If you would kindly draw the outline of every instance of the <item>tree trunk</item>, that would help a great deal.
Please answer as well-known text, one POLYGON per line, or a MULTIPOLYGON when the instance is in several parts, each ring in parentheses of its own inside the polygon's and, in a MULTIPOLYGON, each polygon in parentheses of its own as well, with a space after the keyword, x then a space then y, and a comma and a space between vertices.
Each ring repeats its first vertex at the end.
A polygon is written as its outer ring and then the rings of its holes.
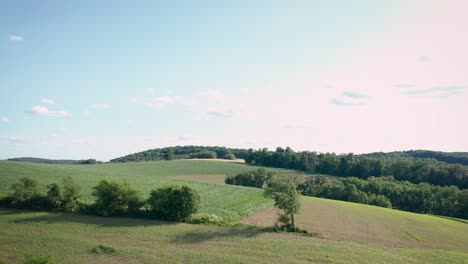
POLYGON ((291 214, 291 222, 293 228, 295 226, 294 215, 295 214, 291 214))

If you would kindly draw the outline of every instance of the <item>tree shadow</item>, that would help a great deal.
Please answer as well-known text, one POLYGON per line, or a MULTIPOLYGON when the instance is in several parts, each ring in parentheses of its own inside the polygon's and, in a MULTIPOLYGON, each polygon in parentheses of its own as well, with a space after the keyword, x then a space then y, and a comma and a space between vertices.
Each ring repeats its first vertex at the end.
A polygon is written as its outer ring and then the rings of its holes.
MULTIPOLYGON (((178 223, 174 222, 170 222, 148 219, 137 218, 123 217, 108 217, 94 216, 74 214, 67 213, 51 212, 47 212, 47 215, 34 216, 23 218, 25 217, 20 217, 19 219, 15 219, 9 222, 16 223, 34 223, 40 222, 49 224, 71 222, 90 225, 94 225, 100 227, 143 227, 163 225, 174 225, 178 223)), ((26 213, 26 212, 17 211, 16 214, 20 215, 26 213)), ((14 215, 15 213, 10 213, 10 215, 14 215)))
POLYGON ((177 235, 172 241, 174 243, 180 243, 189 244, 202 243, 209 240, 216 239, 231 237, 232 238, 250 238, 255 237, 263 233, 272 232, 270 228, 262 228, 250 226, 237 226, 233 227, 217 227, 198 229, 187 232, 181 235, 177 235))

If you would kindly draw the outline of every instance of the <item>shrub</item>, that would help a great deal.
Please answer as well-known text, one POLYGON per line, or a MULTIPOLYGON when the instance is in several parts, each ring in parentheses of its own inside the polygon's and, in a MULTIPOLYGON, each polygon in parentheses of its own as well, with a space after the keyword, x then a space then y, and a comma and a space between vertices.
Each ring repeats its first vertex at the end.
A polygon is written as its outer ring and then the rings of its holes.
POLYGON ((74 212, 78 210, 80 206, 80 204, 79 200, 82 196, 81 191, 81 186, 74 181, 72 177, 68 176, 63 179, 63 190, 64 188, 62 203, 65 210, 70 212, 74 212))
POLYGON ((51 209, 57 209, 61 208, 63 200, 62 190, 61 189, 59 185, 55 183, 52 183, 47 186, 48 189, 47 194, 47 198, 49 201, 51 209))
POLYGON ((117 215, 122 214, 128 214, 132 215, 137 213, 143 204, 140 198, 140 195, 138 191, 132 188, 126 183, 119 183, 112 181, 102 180, 98 185, 93 188, 94 190, 92 195, 96 197, 96 201, 94 205, 95 212, 100 215, 105 216, 117 215))
POLYGON ((225 183, 227 184, 234 185, 235 183, 235 176, 231 175, 228 175, 225 179, 225 183))
POLYGON ((32 201, 40 195, 39 191, 38 182, 34 179, 26 177, 22 178, 16 183, 11 186, 12 192, 11 197, 12 203, 17 205, 21 207, 24 206, 28 207, 32 207, 32 201))
POLYGON ((254 171, 240 173, 234 176, 229 176, 225 179, 225 183, 228 184, 246 186, 254 187, 259 188, 263 188, 267 181, 271 179, 274 175, 273 171, 268 171, 262 168, 254 171))
POLYGON ((30 254, 25 254, 24 259, 25 257, 24 264, 52 264, 54 263, 51 256, 37 257, 34 256, 30 254))
POLYGON ((219 225, 221 226, 233 224, 236 222, 234 220, 230 219, 223 219, 223 218, 213 214, 200 214, 198 215, 194 215, 191 220, 190 223, 195 224, 200 224, 219 225))
POLYGON ((170 186, 161 188, 151 191, 150 197, 147 201, 150 209, 150 216, 161 219, 166 220, 186 221, 190 219, 191 215, 195 213, 198 209, 200 201, 200 196, 195 190, 187 186, 170 186))
POLYGON ((101 244, 92 249, 91 252, 95 254, 111 254, 116 253, 116 251, 113 247, 109 245, 105 245, 101 244))

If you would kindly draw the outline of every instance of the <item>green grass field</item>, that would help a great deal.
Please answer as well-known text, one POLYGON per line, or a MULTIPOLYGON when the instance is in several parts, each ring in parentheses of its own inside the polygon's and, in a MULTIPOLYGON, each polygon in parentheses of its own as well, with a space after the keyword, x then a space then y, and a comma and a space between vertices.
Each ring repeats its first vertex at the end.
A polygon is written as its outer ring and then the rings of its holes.
MULTIPOLYGON (((0 209, 0 260, 9 263, 19 263, 23 254, 28 252, 38 255, 51 255, 59 263, 248 263, 252 262, 265 263, 468 263, 468 224, 464 220, 417 214, 365 205, 310 197, 302 197, 302 213, 296 217, 299 227, 322 234, 323 238, 306 237, 290 234, 265 232, 258 228, 250 228, 246 226, 226 227, 173 223, 127 218, 109 218, 0 209), (101 244, 110 245, 118 251, 114 254, 96 254, 91 251, 101 244)), ((264 198, 260 189, 222 184, 226 175, 256 169, 245 164, 211 161, 178 160, 136 163, 89 165, 58 165, 0 161, 0 194, 10 193, 9 187, 21 177, 27 176, 37 179, 43 186, 52 182, 61 182, 63 176, 71 176, 84 187, 86 201, 91 202, 90 190, 102 179, 126 181, 147 195, 151 189, 167 184, 188 184, 200 192, 202 200, 200 213, 208 213, 259 226, 270 226, 276 221, 276 212, 272 207, 272 201, 264 198)), ((281 173, 295 173, 291 171, 280 170, 281 173)))
POLYGON ((467 253, 451 250, 394 247, 386 245, 322 239, 277 233, 267 233, 255 228, 239 227, 223 227, 160 222, 151 220, 120 218, 108 218, 0 209, 0 260, 9 263, 19 263, 24 253, 28 252, 37 255, 51 255, 57 263, 466 263, 467 253), (117 251, 113 254, 96 254, 91 251, 100 244, 109 245, 117 251))
POLYGON ((172 161, 166 161, 88 165, 66 165, 46 164, 6 161, 0 161, 0 195, 4 195, 10 192, 10 186, 20 178, 27 176, 38 180, 44 188, 48 184, 54 182, 61 183, 63 176, 72 176, 83 188, 85 201, 92 202, 92 186, 96 186, 101 179, 110 179, 118 181, 125 181, 142 192, 146 197, 152 189, 169 184, 186 184, 198 190, 201 196, 201 207, 198 213, 214 214, 226 218, 237 220, 263 209, 271 206, 272 202, 264 197, 259 189, 217 184, 217 185, 202 182, 194 181, 193 177, 198 178, 205 175, 212 181, 222 183, 226 175, 256 169, 254 167, 239 163, 192 160, 176 160, 172 161))
MULTIPOLYGON (((393 246, 400 246, 457 250, 468 252, 468 224, 461 221, 436 216, 420 214, 354 203, 311 197, 302 197, 301 204, 301 212, 296 218, 297 225, 302 228, 315 231, 330 239, 341 240, 351 240, 359 242, 370 242, 393 246)), ((262 226, 273 226, 278 211, 270 207, 243 220, 244 223, 262 226)))

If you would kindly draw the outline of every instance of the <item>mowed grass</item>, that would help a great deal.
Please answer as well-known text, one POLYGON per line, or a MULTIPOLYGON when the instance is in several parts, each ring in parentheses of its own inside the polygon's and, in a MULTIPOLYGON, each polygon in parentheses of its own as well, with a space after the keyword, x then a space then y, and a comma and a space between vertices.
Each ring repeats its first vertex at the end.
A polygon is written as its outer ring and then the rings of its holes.
POLYGON ((239 227, 224 227, 161 222, 150 220, 123 218, 109 218, 39 212, 31 212, 0 209, 0 260, 6 263, 21 263, 24 252, 44 256, 50 254, 57 263, 466 263, 468 256, 464 251, 393 247, 377 244, 359 243, 352 241, 340 241, 299 236, 295 235, 263 232, 257 228, 239 227), (93 249, 100 245, 111 246, 117 252, 110 254, 94 254, 93 249))
POLYGON ((256 169, 256 167, 238 163, 195 160, 176 160, 172 161, 165 161, 109 164, 89 165, 66 165, 46 164, 6 161, 0 161, 0 196, 10 193, 10 186, 20 178, 27 176, 38 180, 44 191, 47 184, 55 182, 61 183, 64 176, 72 176, 83 188, 84 195, 83 200, 90 203, 93 199, 91 195, 93 186, 97 185, 100 180, 105 179, 128 182, 132 186, 141 191, 144 197, 148 196, 150 191, 158 187, 173 184, 179 185, 186 184, 198 190, 201 196, 201 205, 199 213, 213 214, 237 221, 249 215, 272 205, 272 201, 263 197, 262 190, 237 186, 223 185, 194 181, 193 177, 198 178, 205 176, 218 183, 222 183, 226 175, 256 169))
MULTIPOLYGON (((468 252, 468 224, 458 220, 429 215, 419 214, 360 204, 312 197, 301 197, 301 212, 296 218, 297 225, 302 228, 314 231, 332 239, 377 243, 385 245, 428 248, 451 249, 468 252)), ((242 222, 264 226, 273 226, 277 211, 271 208, 248 217, 242 222)))

